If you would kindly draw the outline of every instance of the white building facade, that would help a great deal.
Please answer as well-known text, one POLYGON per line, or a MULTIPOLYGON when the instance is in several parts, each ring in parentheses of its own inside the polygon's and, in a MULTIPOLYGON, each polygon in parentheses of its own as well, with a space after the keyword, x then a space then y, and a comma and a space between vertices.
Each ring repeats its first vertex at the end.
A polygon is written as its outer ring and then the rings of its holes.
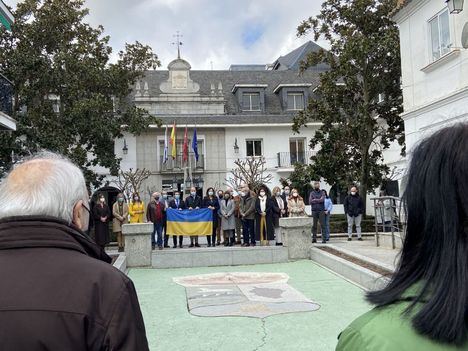
POLYGON ((405 0, 393 17, 399 28, 400 37, 402 76, 402 82, 404 106, 402 117, 404 119, 407 151, 409 157, 413 148, 420 140, 434 132, 450 124, 468 121, 468 8, 465 0, 465 10, 457 14, 451 14, 446 2, 442 0, 405 0))

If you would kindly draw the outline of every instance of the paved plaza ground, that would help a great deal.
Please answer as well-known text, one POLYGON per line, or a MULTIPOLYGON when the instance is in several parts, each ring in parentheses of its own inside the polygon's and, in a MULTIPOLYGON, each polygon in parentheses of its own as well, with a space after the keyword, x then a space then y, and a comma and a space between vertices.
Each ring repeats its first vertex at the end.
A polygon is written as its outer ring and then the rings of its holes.
POLYGON ((286 263, 261 265, 167 269, 130 269, 129 275, 135 284, 145 322, 148 340, 152 351, 193 350, 245 351, 250 350, 306 350, 323 351, 334 350, 338 334, 355 318, 372 307, 364 301, 363 290, 309 260, 286 263), (321 306, 319 311, 294 313, 271 316, 263 319, 243 317, 199 317, 191 315, 187 309, 185 288, 173 282, 172 277, 210 273, 217 272, 279 272, 288 274, 290 285, 321 306))

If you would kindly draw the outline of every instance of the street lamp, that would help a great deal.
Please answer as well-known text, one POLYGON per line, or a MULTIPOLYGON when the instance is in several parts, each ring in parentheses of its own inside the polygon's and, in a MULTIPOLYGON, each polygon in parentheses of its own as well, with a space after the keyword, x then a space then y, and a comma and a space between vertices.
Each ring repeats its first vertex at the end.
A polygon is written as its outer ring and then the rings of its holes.
POLYGON ((128 153, 128 148, 126 143, 126 139, 124 137, 124 145, 122 150, 124 155, 127 155, 128 153))
POLYGON ((237 138, 235 138, 234 148, 235 154, 238 154, 239 152, 239 147, 237 143, 237 138))
POLYGON ((448 6, 449 12, 452 14, 458 14, 463 11, 464 0, 446 0, 446 2, 448 6))

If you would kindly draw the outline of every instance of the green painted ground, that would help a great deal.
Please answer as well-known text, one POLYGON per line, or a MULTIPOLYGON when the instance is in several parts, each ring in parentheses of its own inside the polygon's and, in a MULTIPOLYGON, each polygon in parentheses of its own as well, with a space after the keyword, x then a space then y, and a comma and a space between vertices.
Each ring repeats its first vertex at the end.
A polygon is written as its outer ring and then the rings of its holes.
POLYGON ((129 275, 135 284, 145 322, 148 340, 152 351, 195 350, 237 351, 258 350, 276 351, 297 350, 330 351, 335 349, 338 333, 356 317, 370 309, 370 305, 363 300, 363 290, 307 260, 290 263, 227 267, 213 267, 178 269, 131 269, 129 275), (289 284, 322 306, 320 310, 313 312, 285 314, 268 317, 264 319, 241 317, 194 317, 187 311, 185 288, 172 282, 172 277, 179 276, 230 271, 284 272, 290 276, 289 284))

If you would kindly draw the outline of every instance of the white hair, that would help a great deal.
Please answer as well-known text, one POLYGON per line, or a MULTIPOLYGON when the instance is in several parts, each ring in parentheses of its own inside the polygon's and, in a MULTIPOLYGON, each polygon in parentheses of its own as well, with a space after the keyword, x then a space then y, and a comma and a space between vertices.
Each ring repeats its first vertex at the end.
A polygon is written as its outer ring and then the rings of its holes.
MULTIPOLYGON (((25 160, 13 169, 0 184, 0 218, 15 216, 49 216, 58 218, 71 223, 73 218, 73 210, 76 203, 82 199, 86 204, 89 198, 83 174, 81 170, 69 160, 61 155, 50 152, 41 152, 25 160), (24 174, 18 183, 17 175, 13 176, 15 172, 21 172, 21 168, 32 164, 42 162, 47 166, 47 170, 40 176, 36 175, 28 178, 28 174, 24 174)), ((37 171, 42 170, 38 167, 37 171)))

